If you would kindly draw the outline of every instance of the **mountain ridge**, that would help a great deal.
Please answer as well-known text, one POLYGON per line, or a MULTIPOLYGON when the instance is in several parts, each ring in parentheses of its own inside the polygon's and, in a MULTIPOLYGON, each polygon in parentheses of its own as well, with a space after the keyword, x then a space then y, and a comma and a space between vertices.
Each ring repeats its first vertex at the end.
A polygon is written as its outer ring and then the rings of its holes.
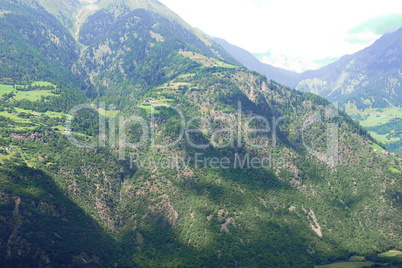
POLYGON ((259 60, 253 55, 249 52, 241 48, 236 46, 229 43, 225 40, 220 38, 215 37, 214 40, 216 41, 223 47, 236 59, 243 65, 247 68, 258 72, 267 76, 267 78, 278 82, 290 88, 295 88, 299 81, 298 80, 300 74, 273 66, 268 64, 263 63, 259 60))
POLYGON ((316 71, 309 71, 301 74, 299 83, 296 88, 303 91, 317 94, 334 102, 338 102, 341 108, 348 112, 352 117, 368 129, 378 139, 386 145, 388 149, 398 154, 402 154, 402 138, 399 121, 401 117, 400 112, 402 100, 402 62, 399 56, 402 52, 402 27, 396 31, 392 33, 385 34, 370 46, 352 55, 347 55, 343 57, 338 61, 316 71), (385 119, 381 122, 376 122, 375 117, 382 117, 385 119))
MULTIPOLYGON (((3 265, 14 268, 16 263, 33 263, 44 266, 137 267, 251 267, 313 267, 359 254, 369 257, 392 248, 401 248, 401 162, 383 150, 367 132, 344 113, 319 96, 290 89, 230 61, 231 57, 219 57, 224 51, 218 46, 208 46, 192 31, 151 10, 135 9, 119 5, 97 11, 83 23, 79 36, 84 52, 71 32, 44 9, 11 4, 19 14, 6 15, 3 24, 9 39, 32 48, 27 54, 17 46, 21 60, 15 63, 10 53, 1 53, 1 60, 22 67, 11 81, 2 76, 0 111, 0 189, 0 227, 2 231, 0 252, 10 252, 3 265), (58 232, 46 225, 63 226, 63 205, 69 211, 71 200, 82 211, 71 226, 58 232), (55 75, 42 75, 32 55, 48 64, 55 75), (40 27, 42 16, 49 19, 48 27, 32 35, 21 34, 40 27), (82 247, 69 248, 68 233, 83 239, 75 241, 82 247), (32 23, 22 23, 15 29, 6 24, 18 20, 32 23), (20 204, 23 220, 15 216, 16 203, 20 204), (63 75, 75 77, 71 83, 64 82, 63 75), (36 225, 37 215, 48 215, 36 225), (43 52, 38 39, 50 50, 43 52), (63 53, 73 55, 72 59, 62 57, 63 53), (32 250, 47 253, 35 255, 32 250), (69 67, 57 69, 57 65, 69 67)), ((14 66, 0 65, 12 75, 14 66)))
POLYGON ((402 65, 398 57, 400 53, 401 29, 391 33, 385 34, 370 46, 351 55, 344 55, 340 59, 317 70, 306 71, 300 74, 285 72, 272 66, 263 65, 252 55, 246 51, 231 45, 222 40, 222 45, 239 61, 245 66, 262 74, 291 88, 296 88, 301 91, 314 93, 335 102, 358 122, 368 129, 373 136, 385 145, 387 149, 395 153, 402 154, 400 124, 400 120, 402 112, 400 94, 402 65), (376 121, 376 117, 384 117, 383 123, 376 121))
MULTIPOLYGON (((399 79, 396 71, 400 70, 402 64, 396 55, 401 50, 400 43, 402 36, 402 28, 394 32, 386 34, 379 39, 370 46, 352 55, 345 55, 338 61, 316 71, 308 71, 300 75, 301 81, 297 88, 303 91, 312 91, 308 84, 309 79, 319 79, 323 81, 322 87, 315 88, 313 92, 334 101, 338 101, 345 103, 349 101, 348 95, 353 93, 363 97, 364 93, 373 90, 367 85, 377 85, 383 92, 389 95, 388 99, 389 103, 398 106, 401 102, 400 96, 396 92, 401 82, 396 82, 392 88, 386 89, 390 91, 387 93, 385 88, 387 80, 392 79, 395 72, 395 79, 399 79), (352 85, 347 81, 352 81, 354 78, 357 85, 352 85), (357 77, 360 73, 363 77, 361 78, 357 77), (382 85, 378 83, 385 79, 382 85), (341 79, 342 75, 347 77, 341 79), (349 73, 346 72, 350 68, 349 73), (340 90, 344 87, 344 91, 340 90)), ((368 105, 359 100, 355 97, 353 101, 359 107, 370 107, 386 108, 388 104, 379 99, 368 105)))

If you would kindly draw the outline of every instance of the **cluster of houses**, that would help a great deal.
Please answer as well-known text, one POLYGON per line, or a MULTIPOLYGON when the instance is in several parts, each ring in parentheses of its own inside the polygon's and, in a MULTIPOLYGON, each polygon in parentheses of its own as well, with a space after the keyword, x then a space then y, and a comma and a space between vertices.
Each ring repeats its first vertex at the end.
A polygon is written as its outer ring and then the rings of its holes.
POLYGON ((149 99, 144 102, 148 104, 154 104, 159 103, 161 102, 154 99, 149 99))
POLYGON ((2 148, 6 151, 19 151, 21 150, 16 147, 4 147, 2 148))

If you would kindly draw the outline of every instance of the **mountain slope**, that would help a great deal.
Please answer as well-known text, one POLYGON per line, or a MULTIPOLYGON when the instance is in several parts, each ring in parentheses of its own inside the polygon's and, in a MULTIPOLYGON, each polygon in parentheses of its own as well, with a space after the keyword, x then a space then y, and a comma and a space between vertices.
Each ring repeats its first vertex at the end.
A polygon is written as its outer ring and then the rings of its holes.
POLYGON ((369 108, 385 108, 391 106, 400 106, 402 100, 401 93, 401 79, 402 61, 399 56, 402 50, 402 28, 392 34, 386 34, 369 47, 352 55, 344 56, 338 61, 319 70, 306 72, 301 75, 301 81, 297 87, 301 90, 318 94, 332 101, 338 101, 342 103, 351 103, 355 105, 360 109, 369 108))
POLYGON ((271 65, 263 63, 257 59, 254 55, 247 51, 241 48, 231 44, 224 40, 219 38, 213 38, 218 43, 227 51, 238 61, 247 68, 258 72, 267 76, 267 78, 278 82, 290 88, 295 88, 299 82, 299 78, 300 74, 290 71, 275 67, 271 65))
POLYGON ((119 252, 115 249, 113 240, 105 234, 98 224, 81 209, 63 194, 52 179, 40 171, 29 168, 25 165, 19 166, 10 166, 2 167, 0 174, 1 214, 0 225, 1 232, 0 241, 0 261, 3 267, 38 267, 44 265, 48 267, 66 267, 70 266, 81 267, 85 266, 100 267, 113 265, 113 259, 103 253, 110 252, 109 256, 119 256, 119 252))
MULTIPOLYGON (((138 8, 137 1, 120 1, 115 5, 101 1, 108 7, 96 11, 85 20, 73 45, 82 49, 78 59, 73 62, 71 71, 80 78, 80 91, 61 87, 58 81, 53 85, 30 80, 29 86, 22 87, 19 80, 12 85, 1 85, 2 96, 0 108, 0 178, 3 182, 1 190, 6 193, 2 242, 14 236, 13 229, 39 252, 45 252, 50 262, 30 251, 24 257, 15 250, 10 252, 8 266, 33 260, 40 266, 54 266, 203 267, 309 267, 359 254, 367 256, 393 248, 401 248, 401 162, 384 151, 361 127, 320 97, 285 88, 257 73, 231 63, 218 45, 209 46, 192 31, 153 8, 138 8), (69 227, 56 215, 45 217, 40 221, 37 216, 54 211, 64 208, 77 215, 69 227), (21 229, 14 211, 18 199, 28 211, 24 216, 27 229, 21 229), (59 237, 46 225, 50 222, 61 227, 59 237), (60 260, 60 252, 67 255, 67 261, 60 260), (80 209, 70 206, 73 201, 80 209), (49 248, 49 239, 52 243, 53 252, 49 248)), ((0 251, 7 252, 7 243, 1 242, 0 251)), ((26 77, 28 71, 24 70, 18 74, 26 77)), ((26 42, 35 43, 29 35, 26 42)))
POLYGON ((0 19, 0 37, 1 41, 0 52, 1 70, 3 81, 11 83, 30 80, 45 80, 63 82, 64 85, 76 85, 78 82, 70 70, 74 62, 78 61, 79 53, 78 46, 68 31, 52 16, 41 8, 32 7, 17 1, 2 1, 0 4, 0 9, 3 10, 0 19))
POLYGON ((116 88, 129 87, 122 90, 122 94, 130 94, 133 90, 140 91, 147 90, 151 87, 164 82, 196 64, 185 57, 178 54, 179 51, 193 51, 209 57, 219 58, 223 55, 228 55, 222 59, 227 60, 233 59, 222 48, 211 40, 210 44, 199 38, 194 32, 187 29, 182 23, 172 20, 168 17, 162 16, 158 13, 150 12, 145 9, 139 8, 131 10, 131 6, 120 6, 110 5, 107 9, 103 9, 88 18, 80 30, 80 42, 87 47, 77 65, 77 69, 79 73, 90 78, 90 83, 94 85, 100 95, 112 93, 116 94, 116 88), (113 88, 113 92, 108 92, 108 88, 113 88))
POLYGON ((402 153, 401 141, 402 137, 399 132, 398 120, 402 110, 396 107, 401 107, 402 99, 402 61, 400 57, 402 50, 402 28, 393 33, 386 34, 369 47, 352 55, 343 56, 340 60, 321 69, 316 71, 310 71, 303 73, 300 77, 301 81, 296 88, 306 92, 312 92, 333 101, 339 102, 340 106, 363 125, 372 131, 373 135, 381 141, 386 144, 389 149, 397 153, 402 153), (380 122, 375 122, 374 116, 379 116, 385 118, 380 122))

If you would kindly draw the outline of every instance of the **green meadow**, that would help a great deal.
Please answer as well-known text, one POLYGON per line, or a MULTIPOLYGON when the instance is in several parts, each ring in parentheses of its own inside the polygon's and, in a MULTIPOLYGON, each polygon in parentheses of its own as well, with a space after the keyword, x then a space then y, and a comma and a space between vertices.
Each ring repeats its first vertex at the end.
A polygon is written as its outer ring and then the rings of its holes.
POLYGON ((391 261, 395 261, 402 262, 402 252, 397 250, 393 250, 377 255, 380 257, 385 258, 391 261))
POLYGON ((36 86, 39 87, 51 87, 56 88, 56 85, 53 84, 49 82, 43 81, 37 81, 35 82, 34 82, 30 85, 34 87, 36 86))
MULTIPOLYGON (((16 100, 21 100, 25 99, 31 101, 37 101, 41 100, 42 97, 46 97, 56 95, 51 92, 51 90, 40 90, 22 91, 16 90, 13 85, 4 85, 0 84, 0 96, 7 94, 13 93, 16 95, 12 98, 16 100)), ((39 82, 34 82, 30 85, 34 87, 36 86, 39 87, 51 87, 55 88, 56 86, 51 83, 42 81, 37 81, 39 82)))
POLYGON ((375 109, 367 109, 358 113, 359 115, 363 117, 363 119, 359 121, 362 126, 365 127, 371 127, 383 125, 390 122, 393 119, 398 118, 402 118, 402 108, 394 107, 393 108, 375 109))
POLYGON ((356 121, 361 125, 366 128, 367 128, 373 138, 377 140, 386 145, 388 149, 396 153, 401 154, 402 152, 401 150, 397 150, 397 145, 401 140, 401 130, 399 124, 400 120, 397 119, 402 119, 402 108, 396 107, 377 109, 371 108, 363 110, 359 110, 354 106, 350 104, 345 104, 345 111, 356 121))
POLYGON ((35 91, 17 91, 16 96, 13 98, 17 100, 21 100, 25 99, 31 101, 37 101, 41 100, 42 97, 46 97, 56 95, 49 90, 39 90, 35 91))
POLYGON ((12 85, 4 85, 0 84, 0 95, 8 94, 16 90, 14 88, 12 85))

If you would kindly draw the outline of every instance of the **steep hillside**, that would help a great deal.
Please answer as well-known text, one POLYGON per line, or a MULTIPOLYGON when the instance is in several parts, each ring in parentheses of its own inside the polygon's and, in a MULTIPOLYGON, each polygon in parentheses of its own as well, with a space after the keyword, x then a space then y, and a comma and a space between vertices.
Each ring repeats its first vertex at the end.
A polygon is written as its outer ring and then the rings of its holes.
POLYGON ((0 54, 2 81, 10 84, 23 81, 42 80, 46 80, 65 85, 73 86, 78 83, 76 79, 70 70, 74 62, 78 61, 79 53, 78 46, 66 28, 58 21, 43 9, 32 7, 18 1, 2 1, 0 4, 1 13, 0 20, 0 54))
POLYGON ((121 256, 114 244, 113 239, 106 234, 94 220, 60 191, 54 180, 41 171, 30 168, 23 164, 16 166, 16 159, 11 163, 3 165, 0 171, 0 208, 0 261, 3 267, 102 267, 114 265, 113 259, 121 256))
MULTIPOLYGON (((89 17, 80 30, 80 42, 87 47, 77 65, 77 71, 84 77, 89 77, 90 83, 94 85, 100 96, 104 94, 111 95, 121 94, 126 95, 132 93, 137 94, 169 80, 198 64, 177 53, 181 51, 192 51, 211 57, 218 58, 222 55, 229 55, 215 43, 207 44, 192 31, 190 31, 180 23, 158 13, 150 12, 142 8, 131 10, 131 6, 121 6, 110 5, 107 9, 103 9, 89 17)), ((227 56, 222 59, 231 60, 231 56, 227 56)))
MULTIPOLYGON (((371 256, 389 249, 402 249, 401 162, 383 150, 363 129, 321 97, 286 88, 232 62, 219 45, 209 45, 194 32, 175 19, 161 12, 156 1, 138 1, 94 2, 99 8, 81 24, 78 40, 66 27, 62 27, 72 44, 72 50, 81 49, 79 57, 69 61, 44 54, 39 59, 51 59, 80 78, 76 87, 69 87, 58 81, 36 81, 37 76, 30 77, 30 69, 19 70, 10 85, 0 84, 0 193, 2 209, 0 220, 2 264, 7 267, 24 266, 75 267, 308 267, 347 258, 355 254, 371 256), (17 81, 18 77, 29 77, 24 81, 17 81)), ((55 17, 31 3, 20 7, 44 14, 54 22, 55 17)), ((25 43, 35 44, 35 36, 27 35, 25 43)), ((45 9, 56 14, 58 4, 45 9)), ((33 47, 33 53, 41 54, 41 47, 33 47)), ((13 62, 8 54, 4 54, 5 61, 13 62)), ((33 20, 33 27, 40 27, 41 23, 33 20)), ((19 34, 14 28, 8 28, 12 33, 19 34)), ((8 13, 2 19, 8 23, 8 13)))

